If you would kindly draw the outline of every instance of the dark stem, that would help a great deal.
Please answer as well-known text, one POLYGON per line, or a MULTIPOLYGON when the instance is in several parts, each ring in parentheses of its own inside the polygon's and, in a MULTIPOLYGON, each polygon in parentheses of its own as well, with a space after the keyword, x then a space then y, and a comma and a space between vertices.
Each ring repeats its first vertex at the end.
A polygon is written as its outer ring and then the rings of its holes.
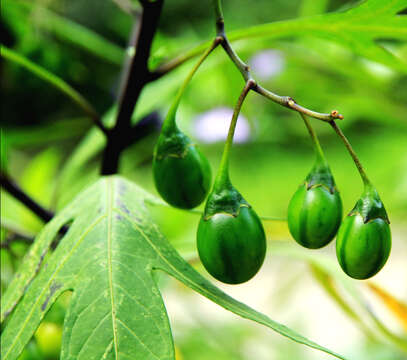
POLYGON ((44 208, 40 205, 21 189, 8 175, 4 173, 0 173, 0 184, 5 190, 22 203, 34 213, 41 219, 45 222, 49 222, 53 218, 54 214, 44 208))
POLYGON ((7 237, 1 244, 1 249, 4 249, 11 250, 11 245, 16 242, 20 242, 30 245, 33 243, 34 239, 30 237, 26 237, 25 235, 19 234, 14 234, 12 235, 7 237))
POLYGON ((143 88, 150 80, 151 76, 148 67, 148 61, 150 54, 152 41, 156 32, 163 4, 163 0, 158 0, 154 2, 143 0, 141 3, 143 7, 140 22, 137 28, 136 36, 132 36, 132 40, 130 45, 134 50, 134 54, 125 68, 125 72, 118 102, 119 106, 116 122, 114 127, 109 133, 103 157, 101 174, 104 175, 114 174, 118 172, 119 160, 121 153, 131 137, 135 129, 131 124, 131 118, 136 104, 143 88))

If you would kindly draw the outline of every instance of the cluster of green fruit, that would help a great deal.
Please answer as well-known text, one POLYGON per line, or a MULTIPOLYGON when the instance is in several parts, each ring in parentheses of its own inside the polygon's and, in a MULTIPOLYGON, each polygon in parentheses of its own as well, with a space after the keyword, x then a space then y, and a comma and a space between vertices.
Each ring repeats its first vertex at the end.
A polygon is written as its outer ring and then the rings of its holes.
MULTIPOLYGON (((288 207, 288 223, 291 234, 298 243, 306 248, 317 249, 326 245, 337 235, 336 247, 338 260, 345 273, 354 279, 366 279, 376 274, 384 265, 390 253, 391 241, 389 222, 386 212, 377 192, 360 168, 365 185, 365 190, 353 209, 342 223, 342 203, 329 167, 325 159, 317 138, 306 118, 302 116, 313 140, 317 156, 315 165, 304 182, 295 193, 288 207)), ((260 219, 254 210, 234 187, 229 178, 228 163, 229 153, 240 108, 249 89, 245 88, 236 107, 231 123, 220 167, 212 189, 207 198, 205 209, 199 224, 197 235, 197 246, 200 258, 207 271, 218 280, 231 284, 239 284, 251 279, 258 271, 262 265, 266 250, 266 236, 260 219)), ((211 170, 208 162, 198 148, 177 126, 175 118, 182 93, 206 54, 193 70, 181 89, 165 120, 154 152, 153 169, 155 185, 162 198, 172 206, 183 209, 191 209, 202 203, 208 194, 211 183, 211 170)))
POLYGON ((325 161, 317 159, 315 166, 308 175, 305 181, 298 189, 290 201, 288 211, 288 225, 293 238, 302 246, 312 249, 318 249, 328 245, 336 235, 336 252, 339 263, 345 273, 356 279, 367 279, 376 274, 384 265, 390 253, 391 241, 389 222, 386 211, 375 188, 369 183, 365 185, 365 190, 353 209, 342 223, 342 202, 329 167, 325 161))

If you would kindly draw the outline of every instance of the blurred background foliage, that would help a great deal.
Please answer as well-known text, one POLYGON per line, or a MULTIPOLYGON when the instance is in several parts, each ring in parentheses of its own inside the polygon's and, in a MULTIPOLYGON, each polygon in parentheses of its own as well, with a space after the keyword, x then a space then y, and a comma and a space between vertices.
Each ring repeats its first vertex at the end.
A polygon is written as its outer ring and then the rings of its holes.
MULTIPOLYGON (((353 359, 407 359, 407 265, 407 73, 355 55, 351 50, 335 43, 311 37, 289 37, 280 40, 254 39, 235 42, 236 51, 251 65, 254 76, 266 87, 279 94, 291 96, 307 107, 324 112, 337 108, 346 116, 341 124, 386 205, 392 223, 393 250, 387 265, 371 282, 358 282, 345 278, 336 262, 333 243, 323 250, 312 251, 299 248, 291 239, 284 221, 265 221, 270 250, 264 268, 255 280, 238 288, 221 285, 225 291, 317 341, 353 359)), ((24 190, 45 207, 56 211, 72 200, 76 193, 98 178, 104 137, 66 97, 25 69, 2 59, 0 67, 1 92, 2 164, 24 190)), ((2 0, 2 43, 66 81, 87 98, 104 117, 106 124, 113 121, 114 105, 128 38, 132 30, 132 18, 111 1, 89 0, 2 0)), ((313 151, 306 130, 299 115, 251 93, 243 107, 231 161, 231 175, 236 186, 261 215, 284 218, 290 198, 313 164, 313 151)), ((162 278, 162 286, 180 360, 238 359, 329 359, 327 355, 316 353, 224 312, 193 294, 174 281, 162 278)), ((198 141, 215 170, 219 162, 231 111, 243 84, 239 73, 221 50, 217 49, 199 71, 183 97, 178 116, 180 127, 198 141)), ((166 1, 150 64, 153 68, 215 35, 210 1, 166 1)), ((341 0, 245 1, 225 0, 224 11, 228 30, 269 22, 346 9, 358 2, 341 0)), ((6 289, 30 241, 42 227, 41 221, 2 190, 1 203, 2 243, 18 238, 10 248, 2 247, 1 290, 6 289)), ((351 159, 329 126, 312 119, 342 195, 345 213, 352 208, 363 187, 351 159)), ((164 207, 150 209, 163 232, 179 251, 200 269, 194 242, 199 215, 164 207)), ((191 65, 190 61, 146 88, 136 108, 134 122, 153 111, 163 117, 176 90, 191 65)), ((131 146, 122 154, 120 172, 155 194, 151 172, 152 152, 158 132, 131 146)), ((407 62, 407 44, 386 39, 379 43, 407 62)), ((62 319, 51 315, 49 321, 61 325, 62 319)), ((58 306, 63 309, 68 303, 65 299, 58 306)))

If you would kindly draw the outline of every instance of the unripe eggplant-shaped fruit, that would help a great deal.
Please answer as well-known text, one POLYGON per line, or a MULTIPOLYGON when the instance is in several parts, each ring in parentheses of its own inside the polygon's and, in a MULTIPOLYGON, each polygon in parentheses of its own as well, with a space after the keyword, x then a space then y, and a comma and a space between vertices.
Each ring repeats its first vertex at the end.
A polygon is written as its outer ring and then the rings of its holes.
POLYGON ((44 321, 39 327, 35 333, 34 336, 37 342, 39 348, 46 358, 58 358, 60 354, 61 349, 62 337, 62 326, 51 322, 44 321))
POLYGON ((162 132, 159 137, 154 153, 153 166, 153 174, 156 187, 162 198, 172 206, 185 209, 193 208, 202 203, 209 191, 211 180, 211 171, 209 162, 192 141, 176 127, 168 131, 162 132))
POLYGON ((290 232, 296 242, 305 247, 311 249, 318 249, 328 244, 335 236, 341 223, 342 211, 342 202, 329 167, 326 163, 318 161, 307 177, 304 183, 298 189, 293 196, 289 204, 288 211, 288 224, 290 232))
POLYGON ((199 224, 197 236, 197 246, 200 258, 207 271, 215 278, 225 283, 232 284, 238 284, 248 281, 258 272, 263 263, 266 251, 266 239, 264 230, 260 219, 252 208, 229 182, 228 185, 219 189, 214 189, 208 198, 205 210, 199 224))
POLYGON ((388 216, 381 200, 377 192, 371 185, 367 185, 365 191, 352 210, 343 222, 339 230, 337 238, 336 247, 337 257, 341 267, 346 274, 355 279, 366 279, 371 277, 381 270, 389 257, 391 246, 391 235, 388 216))

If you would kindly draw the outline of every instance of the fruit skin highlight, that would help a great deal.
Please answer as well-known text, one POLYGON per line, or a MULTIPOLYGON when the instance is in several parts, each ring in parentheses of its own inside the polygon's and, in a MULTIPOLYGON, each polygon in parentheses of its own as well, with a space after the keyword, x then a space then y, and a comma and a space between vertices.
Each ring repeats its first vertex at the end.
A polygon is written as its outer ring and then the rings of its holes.
POLYGON ((62 326, 51 322, 45 321, 41 323, 34 336, 37 343, 38 347, 43 355, 47 358, 58 358, 60 354, 62 341, 62 326))
POLYGON ((297 190, 290 201, 288 209, 288 224, 290 232, 296 242, 305 247, 311 249, 318 249, 327 245, 335 236, 341 223, 342 213, 342 203, 339 192, 336 188, 334 180, 328 165, 320 160, 317 160, 317 162, 303 184, 297 190))
POLYGON ((173 128, 169 131, 162 132, 159 138, 154 152, 153 167, 153 173, 155 185, 160 195, 166 202, 175 207, 185 209, 191 209, 203 202, 209 191, 211 183, 211 169, 208 161, 195 144, 192 143, 190 139, 177 128, 173 128))
POLYGON ((352 278, 361 280, 370 278, 379 272, 383 267, 389 256, 391 248, 391 234, 388 217, 382 202, 377 192, 372 185, 366 184, 365 191, 352 210, 343 222, 339 230, 336 243, 336 252, 339 263, 344 272, 352 278))
POLYGON ((216 189, 209 195, 205 210, 199 224, 197 236, 197 245, 200 258, 207 271, 218 280, 230 284, 239 284, 248 281, 258 272, 262 265, 266 254, 266 238, 262 223, 257 214, 234 187, 229 183, 227 187, 216 189))

